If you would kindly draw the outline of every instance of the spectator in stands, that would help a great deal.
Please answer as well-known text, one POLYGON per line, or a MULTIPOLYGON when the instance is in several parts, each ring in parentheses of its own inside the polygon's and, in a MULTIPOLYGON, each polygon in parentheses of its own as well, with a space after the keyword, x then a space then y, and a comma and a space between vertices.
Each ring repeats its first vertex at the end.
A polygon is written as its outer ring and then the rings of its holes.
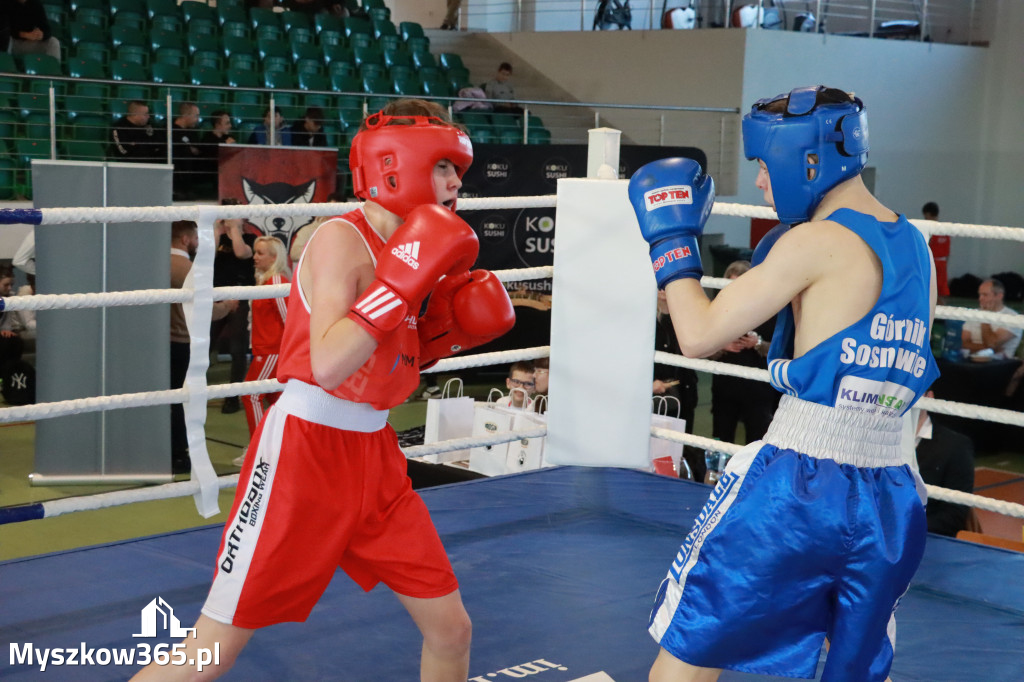
MULTIPOLYGON (((744 424, 747 444, 763 437, 773 417, 779 394, 766 382, 719 374, 715 374, 712 379, 712 436, 725 442, 734 442, 739 421, 744 424)), ((770 343, 762 334, 770 338, 775 321, 771 320, 757 330, 751 331, 734 340, 708 359, 754 368, 767 369, 767 356, 770 343)), ((734 280, 750 269, 751 265, 746 259, 730 263, 724 274, 725 278, 734 280)))
POLYGON ((10 32, 10 52, 14 55, 46 54, 58 60, 62 59, 59 40, 53 36, 45 10, 40 0, 6 0, 2 5, 4 14, 6 14, 10 32))
MULTIPOLYGON (((216 251, 214 258, 214 286, 255 286, 254 256, 253 248, 257 235, 245 232, 242 219, 219 219, 214 223, 216 251)), ((230 382, 235 383, 244 381, 248 366, 247 357, 249 346, 248 315, 250 307, 248 301, 239 301, 236 309, 224 318, 213 323, 210 334, 211 350, 216 350, 219 338, 223 334, 226 338, 231 359, 230 382)), ((229 414, 237 412, 242 408, 238 397, 230 397, 223 400, 222 413, 229 414)), ((239 202, 234 199, 225 199, 221 202, 226 205, 235 205, 239 202)))
POLYGON ((219 169, 219 144, 236 144, 236 138, 231 134, 232 128, 232 119, 230 113, 225 110, 216 110, 210 114, 209 118, 212 128, 204 132, 200 141, 200 159, 197 163, 198 178, 204 190, 209 192, 209 196, 213 197, 217 195, 217 184, 219 169))
MULTIPOLYGON (((484 85, 484 91, 488 98, 494 100, 517 100, 515 88, 511 81, 513 67, 509 62, 502 62, 499 66, 495 77, 484 85)), ((522 108, 510 102, 495 102, 494 107, 495 112, 516 113, 524 113, 522 108)))
POLYGON ((294 123, 291 127, 291 142, 294 146, 313 147, 327 147, 327 141, 323 126, 324 112, 320 107, 308 107, 302 119, 294 123))
POLYGON ((163 138, 150 125, 149 105, 142 101, 135 100, 128 103, 128 113, 116 121, 111 131, 111 142, 108 155, 112 160, 132 162, 155 163, 167 163, 166 146, 163 138))
MULTIPOLYGON (((948 280, 948 259, 950 252, 951 238, 947 235, 933 234, 929 240, 929 246, 932 253, 936 269, 936 276, 937 294, 941 302, 950 295, 948 280)), ((937 221, 939 216, 939 208, 936 202, 927 202, 922 208, 922 215, 924 220, 937 221)))
MULTIPOLYGON (((286 127, 283 115, 280 109, 274 109, 274 135, 275 139, 273 144, 276 146, 287 146, 292 144, 292 133, 290 128, 286 127)), ((268 107, 265 111, 263 123, 256 126, 250 136, 248 143, 258 145, 267 145, 271 144, 269 132, 271 128, 271 109, 268 107)))
MULTIPOLYGON (((1014 358, 1022 337, 1022 329, 994 326, 986 322, 975 322, 969 321, 964 324, 962 332, 962 348, 975 353, 991 350, 995 358, 1014 358)), ((979 308, 986 311, 1006 314, 1019 315, 1016 311, 1004 305, 1005 286, 998 280, 990 278, 981 282, 978 289, 979 308)))
POLYGON ((197 197, 197 188, 200 180, 196 175, 201 166, 202 149, 200 145, 200 135, 197 129, 200 114, 199 107, 191 102, 181 102, 178 107, 178 116, 173 120, 172 133, 172 157, 174 165, 173 194, 175 200, 189 200, 197 197))
MULTIPOLYGON (((925 483, 947 489, 972 493, 974 488, 974 448, 970 438, 931 420, 928 412, 922 409, 919 414, 916 435, 916 453, 920 474, 925 483)), ((929 498, 926 509, 928 532, 953 537, 961 530, 967 530, 970 507, 929 498)), ((933 398, 935 393, 928 391, 924 397, 933 398)))
POLYGON ((533 405, 532 395, 535 389, 535 369, 533 363, 526 361, 519 361, 511 365, 506 382, 506 387, 509 391, 508 395, 496 401, 495 405, 527 410, 531 409, 533 405))
POLYGON ((12 262, 13 267, 23 271, 28 275, 35 276, 36 270, 34 232, 34 227, 27 234, 13 257, 12 262))
POLYGON ((458 26, 458 13, 460 9, 462 0, 447 0, 446 5, 446 14, 444 19, 440 28, 443 30, 457 30, 458 26))
MULTIPOLYGON (((192 260, 198 247, 198 235, 196 222, 191 221, 174 221, 171 230, 170 269, 171 288, 182 288, 191 269, 192 260)), ((176 389, 184 385, 190 359, 190 336, 182 304, 176 303, 171 305, 170 348, 171 389, 176 389)), ((179 404, 171 404, 172 473, 188 473, 190 465, 183 406, 179 404)), ((213 320, 222 318, 237 307, 238 301, 222 301, 213 303, 213 320)))

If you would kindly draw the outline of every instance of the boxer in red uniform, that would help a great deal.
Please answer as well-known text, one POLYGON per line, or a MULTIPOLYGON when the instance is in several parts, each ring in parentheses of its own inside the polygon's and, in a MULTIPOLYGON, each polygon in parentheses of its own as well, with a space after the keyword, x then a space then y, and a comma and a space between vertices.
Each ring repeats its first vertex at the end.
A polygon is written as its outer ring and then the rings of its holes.
MULTIPOLYGON (((251 304, 251 336, 252 358, 245 380, 249 382, 275 379, 281 341, 287 314, 287 301, 281 298, 253 300, 251 304)), ((262 236, 254 240, 253 251, 256 284, 278 285, 291 282, 287 262, 287 252, 282 241, 276 237, 262 236)), ((254 394, 243 397, 243 401, 251 440, 264 414, 264 397, 270 406, 278 399, 280 393, 254 394)), ((233 463, 241 467, 245 455, 236 459, 233 463)))
POLYGON ((257 628, 281 622, 305 620, 339 566, 367 591, 381 581, 394 591, 423 634, 420 679, 464 682, 468 675, 471 626, 450 564, 423 501, 412 490, 395 434, 386 422, 388 408, 401 403, 418 386, 420 366, 503 335, 514 324, 514 313, 504 288, 489 271, 468 271, 478 254, 475 232, 453 213, 462 176, 473 159, 469 138, 449 121, 442 107, 420 100, 399 100, 367 118, 352 144, 350 163, 356 195, 366 201, 361 209, 323 222, 306 247, 293 279, 277 375, 287 387, 259 426, 240 475, 234 505, 224 531, 213 584, 196 626, 197 637, 184 639, 188 660, 219 643, 221 664, 198 671, 193 667, 146 667, 136 678, 214 679, 229 668, 257 628), (425 314, 417 317, 423 302, 432 291, 425 314))

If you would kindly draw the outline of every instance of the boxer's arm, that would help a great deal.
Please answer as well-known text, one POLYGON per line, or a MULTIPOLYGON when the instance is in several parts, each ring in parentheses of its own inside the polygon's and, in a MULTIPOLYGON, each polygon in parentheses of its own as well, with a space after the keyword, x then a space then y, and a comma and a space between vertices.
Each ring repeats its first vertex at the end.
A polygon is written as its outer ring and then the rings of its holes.
POLYGON ((773 247, 761 264, 745 273, 719 292, 713 300, 709 300, 697 279, 680 279, 669 283, 665 290, 673 325, 683 354, 689 357, 707 356, 767 321, 823 275, 823 264, 830 263, 831 242, 823 237, 820 223, 805 223, 787 231, 773 247), (816 226, 821 230, 816 236, 806 231, 816 226))
POLYGON ((378 345, 376 340, 356 323, 345 317, 360 293, 374 278, 374 266, 365 245, 349 223, 339 220, 326 223, 318 232, 316 248, 306 252, 302 272, 296 274, 310 307, 310 357, 313 374, 319 386, 331 391, 342 383, 368 360, 378 345))

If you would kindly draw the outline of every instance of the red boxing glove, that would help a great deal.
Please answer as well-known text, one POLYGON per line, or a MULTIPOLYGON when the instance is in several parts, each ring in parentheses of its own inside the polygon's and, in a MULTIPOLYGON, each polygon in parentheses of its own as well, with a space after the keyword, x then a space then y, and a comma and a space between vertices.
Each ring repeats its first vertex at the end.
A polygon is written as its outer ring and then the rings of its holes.
POLYGON ((347 316, 361 326, 379 342, 405 319, 410 310, 417 312, 421 303, 445 273, 455 273, 467 270, 477 258, 479 248, 478 239, 470 226, 448 209, 437 204, 419 206, 411 211, 406 220, 394 233, 379 256, 375 271, 376 279, 356 301, 347 316))
POLYGON ((425 369, 440 359, 488 342, 510 331, 515 324, 515 314, 507 292, 497 277, 487 270, 477 270, 450 275, 441 281, 433 293, 424 316, 418 322, 418 332, 420 344, 420 368, 425 369))

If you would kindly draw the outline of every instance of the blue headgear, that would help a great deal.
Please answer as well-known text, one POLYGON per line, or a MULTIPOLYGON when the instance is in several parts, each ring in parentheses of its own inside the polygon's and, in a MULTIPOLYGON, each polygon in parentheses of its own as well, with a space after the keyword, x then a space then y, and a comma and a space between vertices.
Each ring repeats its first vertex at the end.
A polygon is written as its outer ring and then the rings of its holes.
POLYGON ((867 119, 863 103, 858 97, 849 102, 815 104, 818 93, 826 88, 819 86, 796 89, 773 98, 759 100, 741 122, 745 157, 763 161, 768 170, 777 213, 781 222, 791 224, 807 221, 826 193, 840 183, 859 174, 866 164, 869 149, 867 119), (787 98, 786 113, 773 113, 765 110, 768 104, 787 98), (810 157, 811 153, 817 156, 816 162, 810 157))

